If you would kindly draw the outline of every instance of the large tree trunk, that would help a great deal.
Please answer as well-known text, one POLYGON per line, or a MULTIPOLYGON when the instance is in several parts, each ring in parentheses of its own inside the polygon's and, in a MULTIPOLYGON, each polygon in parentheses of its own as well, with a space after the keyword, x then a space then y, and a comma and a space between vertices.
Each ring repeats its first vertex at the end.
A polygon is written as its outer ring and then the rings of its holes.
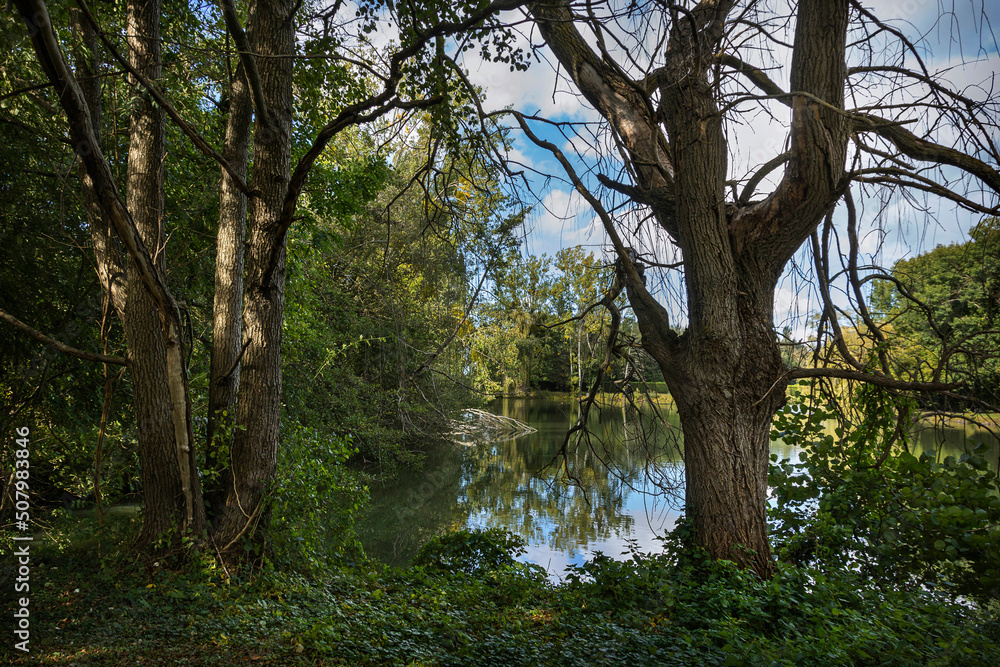
POLYGON ((727 170, 727 151, 719 110, 707 78, 700 72, 680 84, 662 88, 663 123, 670 140, 670 158, 675 170, 675 190, 685 195, 677 198, 675 212, 679 244, 683 253, 689 313, 689 326, 680 352, 659 361, 678 408, 684 435, 686 506, 699 542, 713 557, 733 560, 766 576, 771 569, 765 510, 769 432, 773 401, 761 405, 760 400, 783 370, 771 324, 772 283, 766 273, 755 282, 740 267, 729 238, 724 187, 727 170), (751 295, 760 295, 762 303, 753 303, 751 295))
POLYGON ((278 225, 291 174, 292 61, 289 57, 294 51, 294 1, 283 1, 252 4, 248 21, 248 37, 260 74, 261 96, 267 108, 256 110, 252 183, 258 195, 251 200, 248 212, 248 244, 244 317, 246 347, 243 358, 236 418, 238 428, 234 434, 229 469, 226 475, 226 497, 215 522, 215 539, 223 552, 241 554, 242 550, 235 549, 240 539, 252 535, 256 522, 263 518, 266 495, 276 467, 281 401, 281 352, 285 278, 285 234, 278 225))
MULTIPOLYGON (((203 516, 190 432, 186 379, 178 328, 166 335, 161 306, 145 286, 142 271, 135 261, 129 261, 126 273, 127 295, 123 322, 127 345, 137 424, 144 507, 143 527, 139 539, 140 543, 151 545, 176 528, 194 528, 202 523, 203 516)), ((165 115, 136 81, 137 88, 130 124, 126 204, 142 242, 152 255, 155 272, 166 277, 163 185, 165 153, 165 115)), ((127 5, 127 35, 130 65, 148 79, 156 82, 161 76, 160 19, 161 0, 130 0, 127 5)))
MULTIPOLYGON (((207 469, 228 467, 228 458, 219 461, 218 452, 227 452, 231 442, 237 395, 239 387, 242 344, 242 311, 244 295, 244 269, 247 199, 226 169, 221 169, 219 230, 217 236, 213 325, 206 462, 207 469)), ((251 110, 250 94, 243 67, 240 63, 230 84, 229 108, 223 153, 224 157, 244 181, 248 163, 251 124, 251 110)))
POLYGON ((677 404, 683 429, 686 472, 686 510, 693 520, 697 542, 715 558, 730 559, 767 577, 772 571, 765 512, 770 421, 784 399, 783 367, 773 328, 774 288, 786 262, 841 196, 848 127, 841 113, 845 77, 846 0, 803 0, 799 4, 791 82, 793 91, 808 93, 794 97, 788 166, 780 186, 767 200, 739 208, 726 202, 727 143, 716 98, 709 54, 719 53, 733 1, 705 2, 672 23, 662 65, 637 83, 607 63, 611 54, 598 55, 575 28, 569 1, 537 3, 530 6, 541 34, 586 99, 608 120, 622 144, 637 187, 614 186, 650 208, 659 224, 682 250, 689 323, 683 336, 672 330, 667 312, 646 289, 609 215, 591 195, 617 252, 645 348, 657 362, 677 404))
MULTIPOLYGON (((71 140, 85 171, 85 191, 91 190, 90 204, 98 204, 94 212, 112 225, 128 257, 127 290, 124 317, 139 434, 139 450, 145 505, 144 524, 140 539, 150 548, 166 534, 201 533, 204 527, 204 511, 192 435, 190 401, 179 308, 167 286, 163 241, 163 186, 164 130, 162 115, 139 84, 131 121, 127 205, 123 200, 101 147, 87 95, 67 65, 43 0, 16 0, 17 8, 28 29, 38 61, 57 94, 67 118, 71 140)), ((126 7, 130 66, 141 76, 154 80, 160 76, 159 0, 143 3, 131 0, 126 7)), ((115 299, 113 279, 101 278, 115 299)))
POLYGON ((771 419, 784 399, 783 367, 777 342, 770 325, 770 303, 765 313, 746 300, 741 299, 735 328, 723 338, 704 331, 689 329, 682 342, 684 351, 668 360, 657 358, 676 403, 684 435, 686 510, 693 524, 698 543, 714 557, 729 559, 766 577, 772 569, 765 514, 771 419))

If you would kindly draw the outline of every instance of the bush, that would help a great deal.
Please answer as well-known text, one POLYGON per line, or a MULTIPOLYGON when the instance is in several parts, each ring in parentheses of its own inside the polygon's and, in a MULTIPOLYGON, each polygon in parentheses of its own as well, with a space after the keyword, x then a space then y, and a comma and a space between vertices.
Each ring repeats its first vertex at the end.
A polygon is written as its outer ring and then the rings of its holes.
POLYGON ((284 436, 279 455, 278 472, 270 498, 270 515, 268 536, 271 541, 269 559, 278 569, 295 571, 303 574, 318 575, 332 567, 357 564, 364 556, 355 529, 355 517, 368 498, 368 488, 361 483, 359 474, 343 465, 355 450, 350 436, 336 438, 322 437, 313 429, 292 425, 284 436))
POLYGON ((908 452, 908 434, 896 431, 898 401, 879 388, 864 387, 856 392, 852 403, 864 417, 852 428, 838 427, 833 434, 825 433, 824 424, 835 416, 831 410, 799 398, 784 408, 775 420, 772 436, 802 448, 802 463, 777 462, 771 467, 769 483, 774 489, 775 506, 771 508, 775 549, 781 559, 798 564, 812 564, 826 572, 849 569, 885 588, 925 588, 971 597, 982 602, 1000 597, 1000 484, 979 452, 938 462, 926 455, 916 457, 908 452))
POLYGON ((499 529, 460 530, 435 537, 422 547, 414 560, 414 565, 450 572, 461 572, 474 576, 488 575, 503 571, 511 571, 544 581, 545 571, 540 566, 518 562, 517 557, 524 553, 525 541, 519 536, 499 529))

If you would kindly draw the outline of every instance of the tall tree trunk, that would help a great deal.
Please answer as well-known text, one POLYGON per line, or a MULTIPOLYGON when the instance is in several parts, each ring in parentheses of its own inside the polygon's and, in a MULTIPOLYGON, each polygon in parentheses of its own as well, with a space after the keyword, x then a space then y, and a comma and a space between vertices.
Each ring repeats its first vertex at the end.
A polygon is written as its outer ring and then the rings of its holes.
MULTIPOLYGON (((217 235, 217 246, 213 316, 213 332, 207 437, 206 468, 228 467, 228 460, 218 460, 218 452, 227 453, 231 442, 237 394, 239 388, 242 345, 242 311, 244 295, 244 269, 247 199, 226 169, 221 169, 219 228, 217 235)), ((243 66, 239 63, 230 85, 228 117, 223 152, 223 156, 242 179, 246 180, 251 132, 251 100, 243 66)))
POLYGON ((848 128, 842 113, 846 67, 844 59, 847 21, 847 0, 803 0, 799 2, 790 88, 801 94, 794 97, 788 162, 782 183, 767 200, 728 210, 725 192, 727 145, 713 83, 711 55, 720 50, 733 0, 700 3, 689 14, 673 19, 662 66, 637 83, 609 64, 610 55, 598 55, 577 30, 568 0, 552 0, 529 7, 544 39, 587 100, 609 121, 623 145, 638 188, 619 187, 650 208, 661 227, 682 249, 689 324, 681 337, 671 329, 667 312, 648 292, 606 209, 591 197, 616 248, 644 346, 658 364, 677 404, 683 429, 686 471, 686 509, 693 520, 697 542, 716 558, 732 559, 766 577, 772 572, 765 513, 770 421, 784 398, 783 367, 773 327, 773 291, 786 262, 841 196, 848 128))
MULTIPOLYGON (((111 223, 129 258, 127 296, 124 321, 135 397, 146 513, 140 541, 152 547, 164 533, 177 529, 198 533, 204 528, 204 510, 195 461, 183 337, 178 307, 167 286, 162 243, 163 122, 157 109, 141 91, 131 120, 127 199, 136 211, 135 217, 123 201, 101 147, 84 92, 67 65, 43 0, 15 0, 19 12, 29 29, 33 49, 66 114, 71 139, 88 178, 103 217, 111 223)), ((156 78, 160 73, 159 2, 140 4, 133 0, 126 6, 130 62, 147 77, 156 78)))
MULTIPOLYGON (((124 267, 125 263, 120 248, 116 247, 111 231, 112 225, 103 212, 92 181, 82 161, 78 164, 82 188, 82 196, 94 253, 95 266, 99 281, 119 317, 123 319, 127 292, 124 267)), ((75 73, 78 80, 90 113, 90 121, 93 128, 95 141, 101 144, 101 127, 103 111, 101 79, 98 75, 98 62, 99 44, 97 35, 90 23, 83 16, 79 9, 71 8, 70 13, 73 31, 80 39, 73 52, 75 73)))
POLYGON ((770 302, 764 312, 747 298, 738 305, 736 327, 723 339, 703 330, 689 329, 683 352, 667 362, 657 359, 676 403, 684 435, 685 505, 699 544, 714 557, 728 559, 768 577, 772 568, 766 523, 767 479, 771 419, 784 399, 783 367, 777 342, 770 326, 770 302))
MULTIPOLYGON (((145 287, 141 269, 131 260, 126 271, 127 295, 123 323, 127 344, 136 415, 145 516, 139 542, 150 545, 176 527, 193 527, 197 515, 203 519, 190 431, 190 415, 185 408, 178 416, 178 399, 187 404, 186 375, 180 350, 179 329, 169 337, 164 336, 161 306, 145 287)), ((165 121, 163 112, 136 81, 136 92, 130 124, 126 204, 142 242, 152 255, 155 271, 161 276, 166 277, 164 214, 165 121)), ((161 0, 130 0, 127 4, 127 35, 130 65, 149 80, 157 81, 162 75, 160 36, 161 0)))
POLYGON ((681 354, 659 361, 677 405, 684 433, 686 508, 700 545, 716 558, 727 558, 767 576, 771 569, 765 512, 769 430, 773 411, 756 404, 783 370, 770 323, 770 285, 765 274, 763 286, 746 285, 730 243, 725 206, 726 148, 720 114, 707 78, 701 72, 680 84, 663 88, 663 122, 670 140, 670 158, 675 168, 675 189, 685 195, 676 199, 676 216, 685 269, 689 323, 681 354), (766 312, 740 297, 741 288, 758 295, 764 288, 766 312))
POLYGON ((281 354, 285 277, 285 235, 278 225, 291 174, 292 65, 295 1, 282 1, 251 4, 248 22, 248 37, 260 74, 261 96, 267 108, 255 110, 252 183, 256 193, 248 208, 248 243, 244 316, 246 347, 243 358, 236 417, 238 428, 234 434, 226 485, 226 499, 215 522, 215 538, 222 551, 239 554, 242 550, 234 550, 241 538, 250 536, 265 511, 263 504, 276 467, 281 401, 281 354))

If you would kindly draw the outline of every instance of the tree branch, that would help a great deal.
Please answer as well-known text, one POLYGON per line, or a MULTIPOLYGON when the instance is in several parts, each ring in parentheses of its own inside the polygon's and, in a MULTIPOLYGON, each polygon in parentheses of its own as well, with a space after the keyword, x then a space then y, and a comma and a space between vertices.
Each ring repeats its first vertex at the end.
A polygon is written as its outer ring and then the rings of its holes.
POLYGON ((919 137, 897 123, 890 122, 883 119, 865 114, 853 114, 855 120, 854 125, 854 132, 873 132, 892 143, 903 154, 912 159, 939 163, 957 167, 981 180, 995 192, 1000 194, 1000 172, 984 162, 957 150, 940 145, 919 137))
MULTIPOLYGON (((957 167, 979 178, 996 192, 1000 193, 1000 173, 985 162, 954 149, 946 147, 918 137, 896 121, 889 121, 869 114, 846 112, 853 121, 853 131, 857 133, 871 132, 889 141, 904 155, 912 159, 946 164, 957 167)), ((775 99, 792 108, 792 96, 800 93, 786 93, 762 71, 747 64, 735 56, 723 53, 717 56, 718 62, 739 72, 748 78, 771 99, 775 99)), ((927 75, 898 67, 883 66, 851 68, 850 73, 885 71, 912 77, 922 82, 931 88, 967 105, 974 104, 971 100, 940 85, 927 75)))
POLYGON ((14 327, 58 351, 84 360, 111 364, 128 367, 128 362, 124 357, 87 352, 70 346, 48 336, 33 328, 4 311, 0 310, 0 317, 14 327))
MULTIPOLYGON (((574 25, 569 2, 547 2, 532 3, 530 10, 546 43, 586 99, 609 122, 614 133, 630 155, 630 160, 638 185, 651 192, 673 191, 673 166, 670 160, 668 143, 656 120, 657 114, 644 87, 646 83, 638 83, 627 78, 621 71, 610 66, 595 53, 574 25)), ((669 231, 676 226, 668 220, 671 211, 654 210, 661 225, 669 231)))
POLYGON ((372 121, 395 109, 418 109, 427 108, 441 102, 440 96, 406 102, 396 99, 397 88, 403 77, 403 66, 406 61, 417 54, 431 40, 471 29, 497 12, 514 9, 524 4, 526 0, 495 0, 458 22, 444 21, 419 34, 415 41, 395 53, 390 60, 389 73, 385 78, 382 92, 344 109, 319 132, 311 147, 296 165, 291 176, 278 221, 278 231, 269 262, 262 279, 262 288, 269 286, 278 263, 286 234, 294 220, 295 210, 305 182, 314 164, 331 140, 340 132, 348 127, 372 121))
POLYGON ((227 28, 232 36, 237 49, 239 60, 243 64, 248 86, 251 90, 258 121, 263 123, 266 127, 273 128, 274 124, 265 98, 255 55, 249 45, 247 37, 234 6, 231 0, 220 0, 220 5, 227 28))
POLYGON ((773 158, 763 165, 749 180, 743 189, 738 199, 738 204, 744 206, 750 203, 750 200, 758 184, 770 173, 787 162, 790 154, 786 151, 773 158))
MULTIPOLYGON (((600 219, 605 230, 613 245, 627 279, 629 290, 629 298, 635 308, 646 310, 649 314, 649 318, 641 318, 640 322, 646 321, 649 326, 656 327, 658 335, 652 338, 664 341, 672 347, 677 340, 678 334, 670 328, 668 312, 647 290, 642 279, 609 214, 600 200, 587 189, 568 160, 560 149, 552 143, 539 138, 531 129, 523 115, 515 111, 508 111, 515 117, 526 136, 538 146, 550 152, 558 160, 574 187, 591 206, 600 219)), ((672 355, 674 350, 664 350, 672 355)))
MULTIPOLYGON (((848 15, 847 0, 802 0, 798 5, 790 80, 792 115, 787 162, 782 179, 775 191, 762 202, 741 208, 731 218, 730 229, 737 251, 753 246, 767 265, 780 270, 836 203, 845 190, 844 168, 851 122, 844 108, 844 87, 847 70, 845 56, 848 15)), ((753 68, 737 61, 730 64, 737 65, 768 91, 781 90, 760 73, 754 75, 753 68)))
POLYGON ((768 96, 778 100, 788 107, 792 106, 791 99, 786 97, 783 90, 761 70, 746 63, 736 56, 728 53, 723 52, 716 55, 716 60, 722 65, 730 68, 743 75, 768 96))
POLYGON ((786 372, 784 376, 786 380, 822 377, 846 379, 864 382, 887 388, 909 391, 947 391, 960 388, 963 383, 925 382, 911 382, 899 380, 885 375, 865 372, 856 370, 835 368, 796 368, 786 372))
POLYGON ((128 60, 123 57, 100 27, 84 0, 77 0, 80 9, 114 59, 149 92, 158 105, 163 108, 166 113, 171 119, 203 154, 219 163, 229 174, 240 191, 249 196, 255 195, 251 189, 224 157, 208 144, 191 125, 186 122, 158 88, 149 79, 145 77, 129 64, 128 60))
POLYGON ((16 0, 17 7, 28 29, 39 64, 55 88, 69 123, 70 134, 77 154, 94 184, 94 190, 103 212, 111 222, 134 263, 144 284, 157 304, 169 318, 171 312, 179 322, 176 304, 171 296, 122 199, 109 165, 96 138, 88 105, 82 90, 63 58, 59 42, 55 34, 44 0, 16 0))

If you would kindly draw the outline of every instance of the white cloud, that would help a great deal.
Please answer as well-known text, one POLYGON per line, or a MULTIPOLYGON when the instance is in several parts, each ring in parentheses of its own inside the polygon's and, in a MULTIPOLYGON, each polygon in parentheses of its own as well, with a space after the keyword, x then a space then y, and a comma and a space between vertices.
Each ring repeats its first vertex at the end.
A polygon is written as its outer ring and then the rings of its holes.
POLYGON ((580 137, 572 137, 565 142, 561 149, 565 153, 572 153, 585 158, 596 158, 599 154, 597 149, 592 142, 587 141, 580 137))
POLYGON ((997 76, 1000 71, 1000 54, 995 52, 990 54, 971 58, 955 55, 946 58, 934 59, 930 64, 932 71, 944 81, 950 83, 958 92, 975 101, 985 101, 996 98, 1000 84, 997 76))
POLYGON ((582 245, 598 249, 606 244, 606 235, 591 207, 587 203, 577 192, 560 189, 551 189, 536 206, 528 222, 532 241, 530 250, 538 254, 545 253, 552 255, 561 248, 582 245))
MULTIPOLYGON (((487 104, 489 109, 500 109, 509 107, 530 115, 536 113, 547 118, 578 121, 593 121, 598 119, 598 115, 566 81, 558 79, 556 71, 551 62, 532 58, 528 71, 510 71, 510 65, 502 62, 484 61, 477 49, 465 52, 463 63, 468 70, 470 80, 486 90, 487 104)), ((534 47, 542 46, 542 42, 533 43, 524 33, 519 33, 513 45, 527 54, 531 53, 534 47)), ((547 50, 543 47, 538 53, 547 54, 547 50)))
POLYGON ((876 16, 883 20, 904 20, 918 26, 927 24, 938 16, 938 0, 869 0, 864 4, 876 16))

